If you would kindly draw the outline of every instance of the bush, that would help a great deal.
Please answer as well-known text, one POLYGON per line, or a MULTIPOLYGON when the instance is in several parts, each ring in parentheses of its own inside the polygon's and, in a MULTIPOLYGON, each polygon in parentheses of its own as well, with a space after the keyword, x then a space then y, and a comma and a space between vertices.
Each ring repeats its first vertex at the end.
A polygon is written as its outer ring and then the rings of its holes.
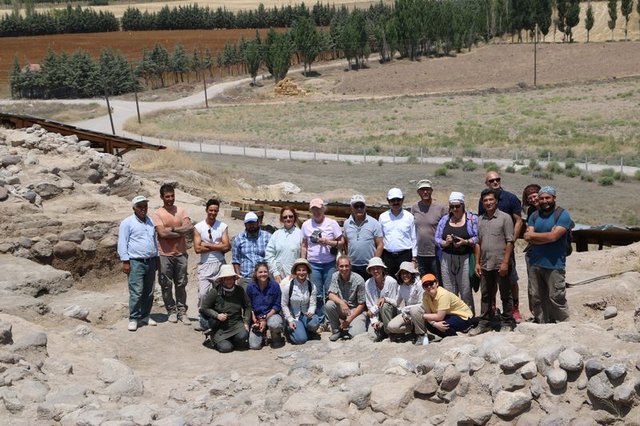
POLYGON ((488 172, 492 171, 497 172, 499 172, 501 169, 499 165, 498 165, 494 162, 488 162, 484 164, 485 171, 488 172))
POLYGON ((532 170, 528 167, 522 167, 519 172, 523 175, 528 175, 531 171, 532 170))
POLYGON ((612 177, 612 179, 615 173, 615 172, 613 168, 605 168, 607 169, 603 169, 600 173, 601 176, 606 177, 612 177))
POLYGON ((515 167, 512 165, 505 167, 505 172, 508 173, 515 173, 516 171, 515 167))
POLYGON ((588 172, 583 172, 581 175, 581 180, 587 182, 593 182, 594 180, 594 178, 592 174, 588 172))
MULTIPOLYGON (((477 169, 478 165, 474 162, 470 160, 468 160, 463 163, 462 168, 463 171, 474 171, 477 169)), ((640 175, 639 173, 638 180, 640 180, 640 175)))
POLYGON ((551 161, 553 162, 548 163, 546 167, 546 170, 551 173, 562 173, 563 170, 559 163, 555 161, 551 161))
POLYGON ((618 181, 625 181, 627 180, 627 176, 623 173, 619 172, 615 172, 613 176, 614 179, 618 181))
POLYGON ((553 180, 553 173, 546 171, 534 171, 533 173, 532 171, 532 176, 536 178, 549 180, 553 180))
POLYGON ((456 169, 460 168, 460 164, 458 162, 452 161, 448 161, 443 164, 444 167, 448 169, 456 169))
POLYGON ((541 170, 541 166, 540 165, 536 159, 530 159, 529 162, 529 169, 534 170, 534 171, 541 170))
POLYGON ((447 176, 448 170, 446 167, 440 167, 435 170, 434 175, 439 177, 443 177, 447 176))
POLYGON ((568 177, 573 178, 581 175, 581 173, 579 169, 575 168, 571 168, 569 169, 565 169, 565 173, 564 174, 568 177))
POLYGON ((634 177, 636 180, 640 180, 640 170, 637 170, 634 175, 634 177))
POLYGON ((602 186, 612 186, 614 183, 614 178, 611 176, 601 176, 598 181, 598 184, 602 186))
POLYGON ((568 159, 566 160, 565 161, 565 170, 572 170, 576 169, 576 160, 574 159, 568 159))
POLYGON ((381 159, 379 159, 377 163, 378 165, 378 166, 382 167, 384 163, 385 162, 381 159))

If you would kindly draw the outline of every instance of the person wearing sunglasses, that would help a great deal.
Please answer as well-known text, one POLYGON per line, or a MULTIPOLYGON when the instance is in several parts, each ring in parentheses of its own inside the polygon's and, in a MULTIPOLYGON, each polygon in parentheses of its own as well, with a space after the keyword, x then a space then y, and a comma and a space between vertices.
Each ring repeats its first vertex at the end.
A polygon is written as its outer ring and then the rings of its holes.
POLYGON ((363 195, 357 194, 352 196, 350 202, 351 210, 351 214, 348 219, 344 222, 343 232, 344 240, 344 247, 343 251, 348 254, 352 262, 352 272, 359 274, 365 281, 371 278, 368 265, 371 258, 376 257, 381 257, 383 249, 382 229, 378 221, 367 214, 365 199, 363 195))
MULTIPOLYGON (((525 225, 522 219, 522 204, 516 195, 503 189, 502 185, 501 176, 496 171, 488 171, 485 177, 485 183, 488 189, 495 191, 497 199, 497 209, 511 216, 514 227, 514 237, 516 240, 522 236, 525 229, 525 225)), ((511 256, 509 274, 509 279, 513 301, 513 315, 516 322, 521 322, 521 315, 519 311, 519 288, 518 283, 519 277, 516 269, 515 256, 511 256)), ((485 212, 485 208, 480 198, 478 209, 478 216, 482 216, 485 212)), ((495 306, 495 293, 493 298, 495 306)))
POLYGON ((302 231, 297 227, 298 219, 297 213, 293 207, 286 206, 281 209, 279 217, 283 227, 275 231, 272 235, 267 245, 265 253, 265 261, 269 264, 269 269, 275 281, 283 287, 283 280, 290 276, 291 269, 294 263, 300 256, 302 237, 302 231))
POLYGON ((417 241, 417 265, 421 275, 429 273, 441 278, 441 274, 436 239, 436 233, 437 227, 441 219, 447 215, 448 211, 445 204, 433 198, 433 189, 431 180, 424 179, 417 182, 417 193, 420 198, 411 208, 411 213, 414 215, 417 241))
POLYGON ((437 278, 432 274, 426 274, 421 279, 423 290, 423 299, 421 309, 412 309, 411 314, 415 332, 418 337, 416 341, 416 345, 427 345, 429 340, 427 333, 428 332, 440 338, 457 335, 457 332, 462 332, 468 329, 472 323, 473 314, 468 306, 457 296, 439 285, 437 278))
MULTIPOLYGON (((449 197, 449 214, 445 216, 439 221, 435 235, 436 243, 441 250, 442 284, 449 291, 460 297, 471 309, 475 313, 473 294, 469 277, 469 260, 477 240, 477 216, 466 211, 464 194, 457 192, 452 192, 449 197)), ((474 263, 471 268, 475 267, 474 263)))

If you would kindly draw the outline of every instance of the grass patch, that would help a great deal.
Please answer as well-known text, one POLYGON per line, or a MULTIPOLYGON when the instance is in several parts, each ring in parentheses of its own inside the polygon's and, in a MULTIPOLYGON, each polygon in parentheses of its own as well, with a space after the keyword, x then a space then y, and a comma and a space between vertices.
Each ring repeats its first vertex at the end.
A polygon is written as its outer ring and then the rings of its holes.
POLYGON ((44 103, 42 102, 14 102, 9 105, 4 106, 0 106, 0 110, 6 113, 10 113, 33 116, 52 120, 64 123, 71 123, 90 119, 107 114, 107 108, 96 103, 82 104, 44 103))

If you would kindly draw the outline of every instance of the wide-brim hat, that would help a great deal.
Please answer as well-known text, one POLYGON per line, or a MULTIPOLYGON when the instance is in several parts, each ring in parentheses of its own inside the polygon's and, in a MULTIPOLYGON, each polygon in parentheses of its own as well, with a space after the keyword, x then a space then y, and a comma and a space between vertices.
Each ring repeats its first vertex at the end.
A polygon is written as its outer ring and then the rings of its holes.
POLYGON ((400 273, 404 270, 414 275, 420 274, 419 273, 419 272, 415 267, 413 263, 414 262, 407 261, 403 261, 405 262, 402 262, 398 270, 397 276, 401 283, 400 273))
POLYGON ((295 270, 296 270, 298 266, 302 265, 306 266, 307 269, 310 274, 312 270, 310 263, 306 260, 308 259, 301 258, 297 258, 299 259, 296 259, 292 266, 291 270, 291 274, 295 274, 295 270))
POLYGON ((377 266, 384 268, 386 270, 387 268, 383 261, 380 257, 372 257, 369 261, 367 267, 366 266, 366 270, 370 275, 370 268, 377 266))
POLYGON ((219 273, 216 275, 215 279, 216 283, 224 278, 229 277, 239 278, 239 277, 235 272, 233 265, 230 265, 226 264, 221 266, 219 273))

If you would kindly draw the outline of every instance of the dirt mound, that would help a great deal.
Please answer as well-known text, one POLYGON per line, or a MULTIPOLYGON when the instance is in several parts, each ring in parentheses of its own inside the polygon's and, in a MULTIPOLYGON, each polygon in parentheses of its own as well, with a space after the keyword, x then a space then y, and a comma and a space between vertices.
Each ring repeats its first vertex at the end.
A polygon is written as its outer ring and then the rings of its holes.
POLYGON ((288 77, 286 77, 280 81, 275 85, 273 90, 276 95, 285 96, 303 96, 307 93, 303 89, 299 88, 297 84, 293 80, 288 77))

